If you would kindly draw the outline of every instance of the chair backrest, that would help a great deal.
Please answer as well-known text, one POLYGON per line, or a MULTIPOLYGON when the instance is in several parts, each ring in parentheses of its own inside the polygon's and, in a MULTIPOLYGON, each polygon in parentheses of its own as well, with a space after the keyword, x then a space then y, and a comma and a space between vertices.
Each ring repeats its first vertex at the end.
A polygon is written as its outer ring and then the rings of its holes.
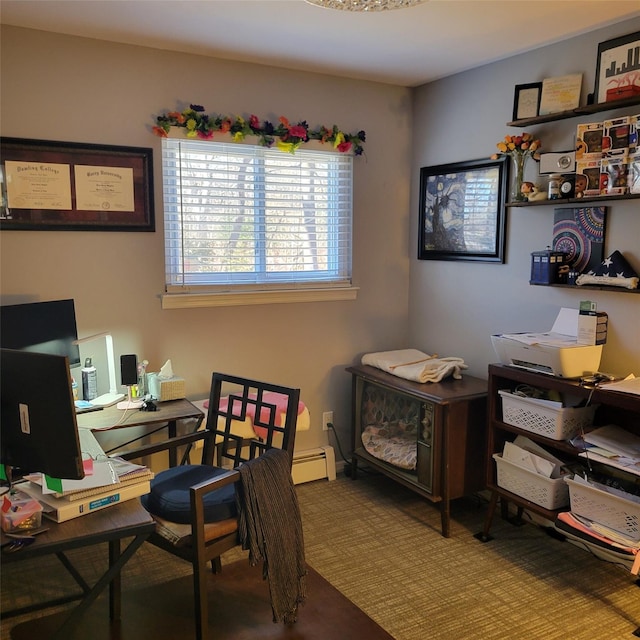
POLYGON ((202 463, 236 468, 243 462, 256 458, 269 449, 276 448, 287 451, 291 460, 294 449, 300 390, 221 373, 213 372, 207 418, 207 436, 204 443, 202 463), (253 432, 247 436, 247 423, 253 427, 253 432))

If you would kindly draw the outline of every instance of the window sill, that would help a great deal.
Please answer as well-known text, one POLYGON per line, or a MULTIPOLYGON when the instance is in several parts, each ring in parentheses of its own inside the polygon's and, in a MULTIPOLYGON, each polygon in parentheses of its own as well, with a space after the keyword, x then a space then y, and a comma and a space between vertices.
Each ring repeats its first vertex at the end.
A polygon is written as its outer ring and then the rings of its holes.
POLYGON ((253 292, 196 293, 161 294, 162 309, 177 309, 234 306, 310 302, 356 300, 359 287, 344 287, 342 288, 286 290, 280 290, 253 292))

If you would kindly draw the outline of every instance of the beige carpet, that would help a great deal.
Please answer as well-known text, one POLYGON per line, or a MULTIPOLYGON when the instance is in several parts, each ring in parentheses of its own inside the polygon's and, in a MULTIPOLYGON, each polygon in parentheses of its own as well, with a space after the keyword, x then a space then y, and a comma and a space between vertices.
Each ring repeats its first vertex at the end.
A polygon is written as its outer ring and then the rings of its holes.
MULTIPOLYGON (((487 506, 475 499, 461 499, 452 504, 452 538, 446 539, 439 534, 440 514, 436 507, 387 479, 362 473, 356 481, 343 477, 333 482, 321 481, 297 486, 303 516, 307 561, 320 574, 397 640, 634 640, 633 632, 640 626, 640 589, 626 570, 601 561, 570 544, 552 539, 536 526, 514 527, 496 517, 492 532, 494 541, 483 544, 472 536, 481 529, 487 506)), ((2 573, 2 605, 8 607, 25 604, 59 589, 63 570, 54 558, 48 558, 7 566, 2 573)), ((126 567, 123 579, 124 592, 189 574, 188 566, 151 546, 145 544, 126 567)), ((98 571, 107 552, 79 555, 87 576, 98 571)), ((2 626, 1 640, 9 638, 9 627, 24 618, 6 620, 2 626)), ((225 564, 245 557, 242 551, 225 555, 225 564)))

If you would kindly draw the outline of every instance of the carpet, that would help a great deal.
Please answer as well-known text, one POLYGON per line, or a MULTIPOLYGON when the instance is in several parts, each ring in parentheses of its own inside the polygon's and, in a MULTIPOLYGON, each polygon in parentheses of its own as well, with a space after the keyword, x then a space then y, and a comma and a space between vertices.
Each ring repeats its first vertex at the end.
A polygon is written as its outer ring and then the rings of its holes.
MULTIPOLYGON (((210 635, 215 640, 325 640, 338 637, 342 640, 393 640, 391 636, 310 567, 307 579, 308 599, 299 610, 297 623, 289 626, 273 622, 267 582, 263 580, 261 566, 251 567, 246 559, 224 566, 222 573, 210 576, 209 601, 210 635)), ((109 625, 106 598, 102 597, 93 605, 73 632, 66 636, 66 640, 115 638, 119 640, 168 639, 190 639, 194 637, 192 581, 190 576, 183 576, 167 582, 129 591, 123 599, 121 625, 109 625)), ((64 613, 23 622, 12 629, 11 636, 17 640, 48 637, 61 622, 64 613)))

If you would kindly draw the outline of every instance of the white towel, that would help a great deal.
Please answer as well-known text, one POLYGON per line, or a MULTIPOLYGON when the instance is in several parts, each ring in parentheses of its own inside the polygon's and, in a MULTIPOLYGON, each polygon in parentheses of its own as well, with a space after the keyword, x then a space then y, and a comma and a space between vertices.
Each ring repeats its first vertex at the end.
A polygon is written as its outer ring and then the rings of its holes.
POLYGON ((429 382, 438 382, 451 375, 455 379, 462 379, 461 370, 468 368, 463 359, 456 357, 440 358, 436 355, 430 355, 414 349, 406 349, 366 354, 361 359, 362 365, 370 365, 400 377, 422 383, 429 382))

